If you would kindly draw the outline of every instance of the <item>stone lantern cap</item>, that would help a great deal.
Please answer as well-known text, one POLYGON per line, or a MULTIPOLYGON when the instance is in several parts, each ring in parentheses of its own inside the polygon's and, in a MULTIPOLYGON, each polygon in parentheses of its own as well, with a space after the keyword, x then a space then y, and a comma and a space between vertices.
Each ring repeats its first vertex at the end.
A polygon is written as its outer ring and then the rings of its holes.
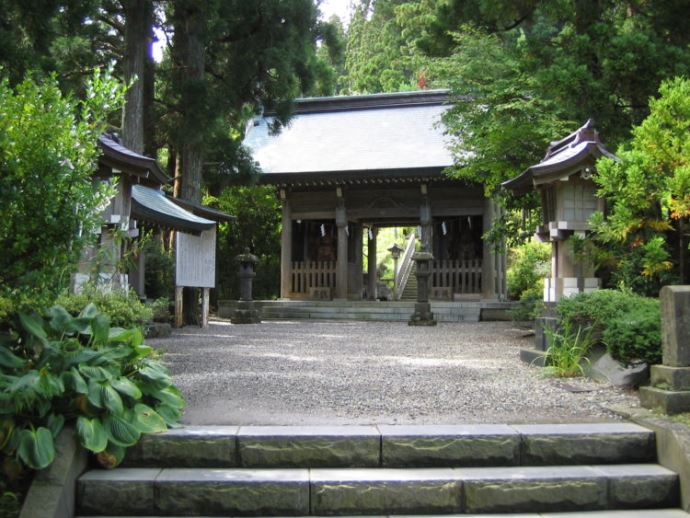
POLYGON ((242 264, 255 264, 258 262, 258 258, 254 255, 250 253, 250 249, 246 246, 243 253, 236 256, 235 260, 242 264))
POLYGON ((396 243, 394 243, 388 250, 391 254, 394 260, 400 257, 400 254, 405 250, 396 243))
POLYGON ((423 250, 421 251, 415 252, 412 257, 412 260, 417 261, 430 261, 434 259, 433 254, 430 252, 423 250))

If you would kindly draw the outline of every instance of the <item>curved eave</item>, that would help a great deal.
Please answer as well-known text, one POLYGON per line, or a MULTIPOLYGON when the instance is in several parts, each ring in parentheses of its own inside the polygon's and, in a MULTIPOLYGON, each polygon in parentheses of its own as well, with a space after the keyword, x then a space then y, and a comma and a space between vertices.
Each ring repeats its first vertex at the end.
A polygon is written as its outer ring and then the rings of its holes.
POLYGON ((451 165, 419 168, 333 171, 264 173, 260 177, 259 182, 266 185, 292 185, 296 184, 313 185, 365 184, 388 183, 399 183, 419 181, 432 181, 436 179, 448 179, 442 172, 451 165))
POLYGON ((206 223, 193 222, 186 219, 176 217, 158 212, 142 204, 136 200, 132 198, 132 217, 138 220, 142 220, 158 226, 167 227, 178 231, 197 235, 204 231, 214 227, 216 222, 206 223))
POLYGON ((98 145, 102 152, 99 162, 103 165, 112 168, 117 169, 127 174, 144 177, 152 176, 160 184, 166 184, 171 182, 171 178, 165 173, 155 159, 135 153, 121 145, 107 138, 101 137, 98 141, 98 145))

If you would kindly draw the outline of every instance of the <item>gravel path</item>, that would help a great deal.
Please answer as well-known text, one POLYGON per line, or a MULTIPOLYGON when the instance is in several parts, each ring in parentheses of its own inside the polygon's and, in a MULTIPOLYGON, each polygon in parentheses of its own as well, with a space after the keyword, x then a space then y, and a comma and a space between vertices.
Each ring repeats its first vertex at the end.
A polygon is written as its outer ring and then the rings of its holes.
POLYGON ((174 333, 171 338, 150 340, 150 344, 165 352, 165 360, 188 403, 183 422, 189 424, 428 424, 599 421, 617 419, 601 405, 616 404, 639 406, 635 394, 583 379, 560 380, 544 377, 540 369, 522 363, 518 357, 519 347, 529 347, 533 341, 511 323, 443 323, 434 328, 412 328, 403 323, 357 322, 269 322, 258 325, 232 325, 228 322, 214 321, 207 329, 185 328, 174 333))

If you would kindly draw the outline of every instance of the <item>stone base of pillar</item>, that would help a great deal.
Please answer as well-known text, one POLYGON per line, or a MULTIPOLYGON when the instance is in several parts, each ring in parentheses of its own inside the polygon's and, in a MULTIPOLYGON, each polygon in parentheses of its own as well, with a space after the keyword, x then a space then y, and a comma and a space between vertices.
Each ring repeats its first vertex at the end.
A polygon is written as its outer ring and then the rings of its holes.
POLYGON ((651 385, 647 387, 640 387, 639 395, 642 406, 646 408, 658 408, 667 414, 674 414, 686 412, 690 412, 690 367, 674 367, 663 365, 652 365, 651 370, 651 385))
POLYGON ((430 303, 426 302, 427 303, 415 303, 415 310, 413 314, 408 322, 408 325, 413 326, 433 326, 438 325, 434 315, 431 311, 431 307, 430 303))
POLYGON ((260 311, 253 301, 239 301, 231 317, 231 324, 257 324, 261 323, 261 315, 260 311))

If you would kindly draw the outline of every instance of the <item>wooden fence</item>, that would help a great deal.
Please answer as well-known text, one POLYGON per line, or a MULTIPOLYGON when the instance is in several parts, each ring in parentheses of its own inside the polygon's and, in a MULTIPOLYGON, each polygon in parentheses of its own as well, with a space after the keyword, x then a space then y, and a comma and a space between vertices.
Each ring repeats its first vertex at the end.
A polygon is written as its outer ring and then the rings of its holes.
POLYGON ((474 260, 436 260, 431 262, 431 286, 435 288, 451 288, 453 294, 466 294, 481 293, 482 289, 482 259, 476 259, 474 260))
POLYGON ((292 293, 309 293, 311 288, 336 288, 336 261, 300 261, 298 262, 292 262, 292 293))

